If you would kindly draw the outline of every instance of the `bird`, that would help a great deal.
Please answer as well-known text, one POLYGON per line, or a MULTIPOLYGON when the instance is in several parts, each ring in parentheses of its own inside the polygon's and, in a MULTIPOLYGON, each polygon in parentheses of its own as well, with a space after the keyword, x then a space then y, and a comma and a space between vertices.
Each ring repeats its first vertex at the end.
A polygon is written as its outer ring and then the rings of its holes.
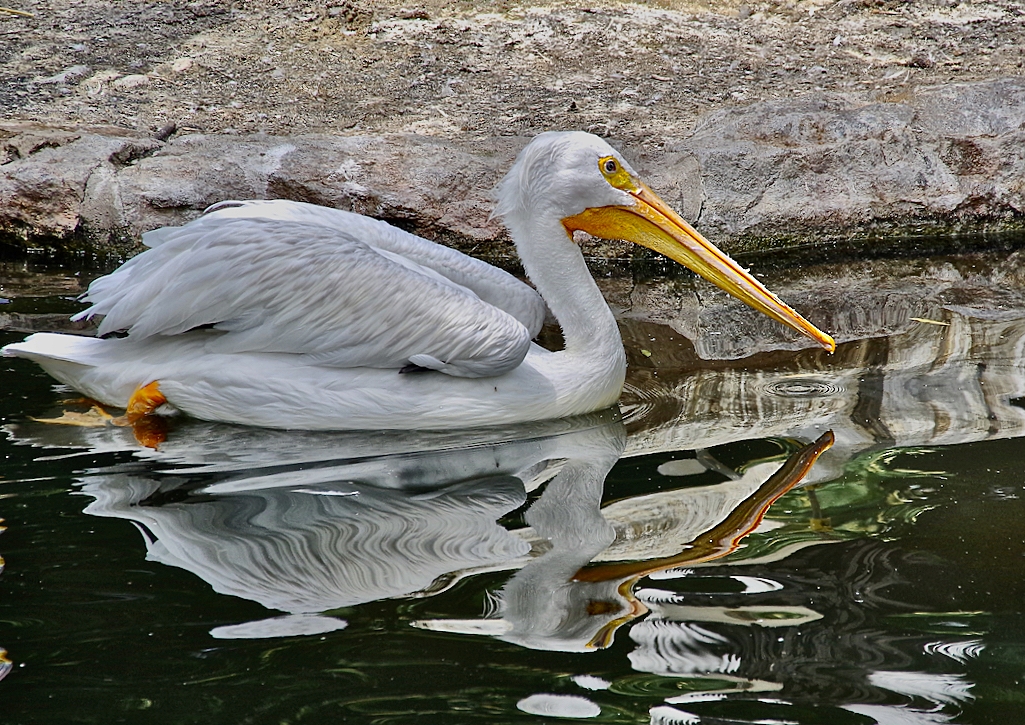
POLYGON ((832 353, 835 342, 766 289, 758 280, 708 241, 652 191, 617 150, 593 134, 571 131, 540 133, 525 146, 495 190, 495 215, 506 225, 532 286, 486 263, 371 218, 343 210, 286 200, 223 201, 184 226, 155 229, 142 236, 147 249, 89 286, 82 299, 91 305, 72 319, 101 318, 96 338, 43 332, 3 348, 3 355, 32 359, 57 380, 106 405, 124 409, 131 424, 172 412, 205 420, 282 429, 327 430, 466 428, 563 418, 615 406, 625 380, 626 358, 616 320, 586 265, 576 232, 637 243, 679 262, 774 320, 796 329, 832 353), (549 311, 563 329, 564 349, 550 352, 533 342, 549 311))

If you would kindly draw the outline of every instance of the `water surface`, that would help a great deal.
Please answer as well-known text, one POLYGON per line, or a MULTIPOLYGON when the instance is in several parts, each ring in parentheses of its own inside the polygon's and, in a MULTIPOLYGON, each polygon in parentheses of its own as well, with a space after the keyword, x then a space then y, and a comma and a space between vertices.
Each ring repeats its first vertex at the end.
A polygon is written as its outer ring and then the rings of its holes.
MULTIPOLYGON (((126 429, 57 427, 31 420, 60 413, 74 396, 23 360, 0 360, 3 467, 0 472, 3 571, 0 575, 0 688, 5 722, 252 723, 557 722, 573 718, 622 723, 1004 723, 1025 721, 1025 312, 1022 265, 1007 254, 825 266, 796 278, 766 281, 843 342, 835 355, 800 349, 782 334, 689 279, 604 280, 602 285, 620 312, 631 369, 621 408, 577 419, 492 430, 405 434, 281 432, 176 420, 158 451, 142 447, 126 429), (828 430, 836 439, 798 485, 774 502, 766 486, 783 463, 828 430), (724 545, 712 554, 701 547, 710 535, 724 545)), ((3 272, 0 343, 21 339, 21 330, 60 327, 84 278, 71 272, 8 265, 3 272)))

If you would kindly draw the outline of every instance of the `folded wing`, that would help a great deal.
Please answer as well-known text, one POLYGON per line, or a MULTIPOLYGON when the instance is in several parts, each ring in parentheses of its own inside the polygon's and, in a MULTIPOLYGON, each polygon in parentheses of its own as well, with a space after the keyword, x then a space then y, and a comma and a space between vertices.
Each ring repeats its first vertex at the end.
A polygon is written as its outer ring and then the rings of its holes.
MULTIPOLYGON (((224 201, 211 207, 205 218, 257 218, 316 225, 327 229, 340 230, 374 248, 392 252, 429 269, 472 291, 481 299, 507 312, 520 321, 530 331, 532 339, 538 334, 546 316, 546 306, 537 291, 505 271, 453 249, 421 238, 380 220, 347 211, 306 203, 283 200, 224 201)), ((144 235, 144 242, 152 246, 165 230, 157 230, 144 235)))
POLYGON ((213 351, 289 353, 303 355, 312 364, 340 367, 402 368, 410 362, 457 376, 476 377, 503 374, 520 364, 545 310, 529 300, 535 292, 502 271, 483 265, 528 291, 527 295, 513 285, 483 287, 501 302, 515 301, 513 315, 442 273, 459 258, 429 249, 433 244, 376 221, 339 211, 360 221, 342 227, 293 218, 215 212, 182 227, 162 229, 145 240, 153 246, 111 274, 93 282, 85 298, 92 306, 76 317, 103 316, 99 334, 127 331, 130 339, 182 334, 200 328, 210 328, 208 345, 213 351), (420 252, 418 261, 396 251, 395 239, 420 252))

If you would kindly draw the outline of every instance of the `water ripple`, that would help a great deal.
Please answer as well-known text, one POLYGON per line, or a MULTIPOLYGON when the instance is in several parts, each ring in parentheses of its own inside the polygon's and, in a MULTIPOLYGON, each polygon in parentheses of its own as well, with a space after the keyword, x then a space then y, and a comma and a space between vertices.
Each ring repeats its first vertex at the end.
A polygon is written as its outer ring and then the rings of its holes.
POLYGON ((927 643, 924 647, 924 651, 928 654, 940 654, 950 658, 962 664, 973 658, 978 657, 985 648, 984 643, 978 639, 964 641, 946 642, 939 641, 927 643))
POLYGON ((847 391, 845 387, 831 380, 809 376, 802 375, 800 376, 793 376, 778 380, 770 381, 761 386, 761 392, 767 395, 785 398, 808 398, 829 397, 843 394, 847 391))
POLYGON ((520 710, 529 714, 565 718, 593 718, 601 714, 601 708, 594 702, 584 697, 573 695, 551 694, 534 694, 519 701, 516 706, 520 710))

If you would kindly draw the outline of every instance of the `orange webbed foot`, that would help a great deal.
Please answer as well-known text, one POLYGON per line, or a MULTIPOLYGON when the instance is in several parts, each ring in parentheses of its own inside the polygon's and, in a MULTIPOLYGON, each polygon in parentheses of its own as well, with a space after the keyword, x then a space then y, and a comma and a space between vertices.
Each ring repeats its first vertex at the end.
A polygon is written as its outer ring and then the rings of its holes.
MULTIPOLYGON (((89 410, 85 412, 78 412, 65 410, 59 418, 39 418, 31 417, 30 419, 37 422, 52 424, 69 425, 79 427, 105 427, 114 421, 113 417, 98 405, 92 404, 89 410)), ((69 401, 73 402, 86 402, 84 401, 69 401)))
POLYGON ((144 446, 155 449, 167 438, 167 422, 165 418, 153 414, 159 407, 168 401, 159 388, 158 381, 154 381, 146 385, 137 388, 130 398, 124 415, 113 420, 114 425, 131 427, 137 441, 144 446))
POLYGON ((67 405, 87 405, 91 407, 85 412, 80 412, 65 410, 59 418, 30 418, 36 422, 84 427, 105 427, 111 425, 131 427, 136 440, 145 447, 155 448, 167 438, 167 419, 153 414, 157 409, 167 401, 159 389, 158 381, 154 381, 144 386, 137 388, 130 398, 124 416, 114 417, 91 398, 79 398, 62 401, 67 405))

